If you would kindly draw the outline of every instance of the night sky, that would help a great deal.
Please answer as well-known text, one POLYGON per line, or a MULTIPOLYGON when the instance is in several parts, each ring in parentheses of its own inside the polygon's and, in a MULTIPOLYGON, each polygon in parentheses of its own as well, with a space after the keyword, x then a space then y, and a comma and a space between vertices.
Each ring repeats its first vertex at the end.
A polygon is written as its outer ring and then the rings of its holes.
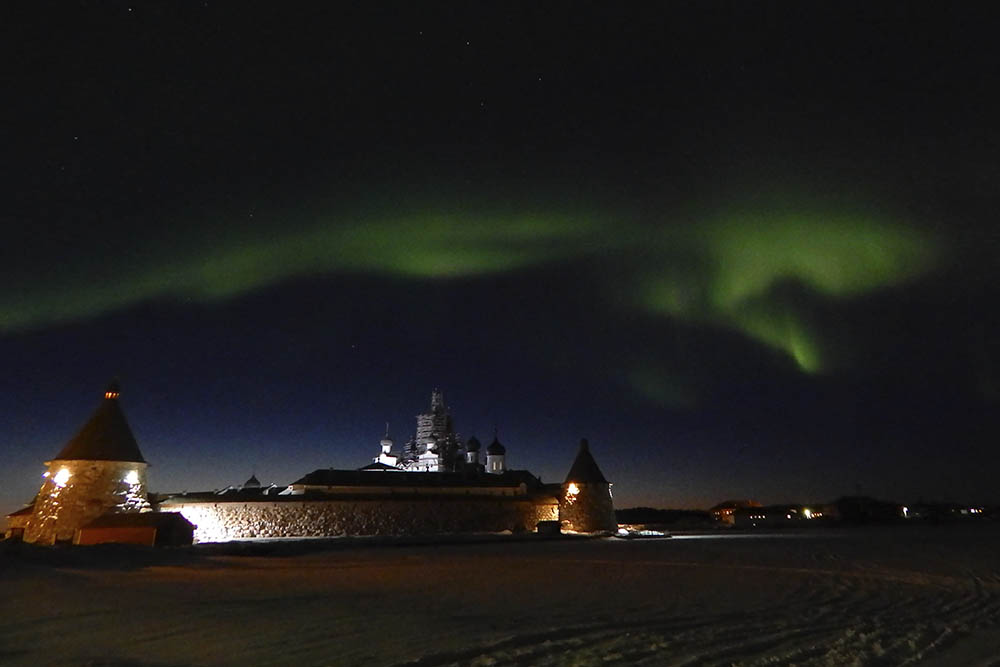
POLYGON ((209 2, 12 3, 0 9, 2 246, 0 294, 0 512, 15 510, 38 490, 44 466, 97 407, 108 379, 121 377, 123 407, 148 462, 151 491, 212 490, 256 476, 281 485, 319 467, 359 468, 376 455, 386 420, 398 445, 408 439, 435 386, 442 388, 461 436, 491 440, 496 425, 512 466, 561 482, 583 436, 611 482, 617 506, 706 507, 728 498, 815 502, 858 493, 890 499, 999 503, 1000 304, 1000 102, 994 16, 959 6, 876 3, 321 3, 297 6, 209 2))

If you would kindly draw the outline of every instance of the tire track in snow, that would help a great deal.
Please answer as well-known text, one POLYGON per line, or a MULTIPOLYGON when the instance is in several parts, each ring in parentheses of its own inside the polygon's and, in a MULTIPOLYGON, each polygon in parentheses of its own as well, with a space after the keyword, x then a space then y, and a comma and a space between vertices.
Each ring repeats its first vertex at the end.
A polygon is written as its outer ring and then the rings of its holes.
MULTIPOLYGON (((419 665, 627 665, 708 665, 745 667, 782 664, 813 665, 910 665, 951 645, 972 629, 992 627, 1000 620, 1000 588, 994 578, 971 576, 966 578, 872 568, 837 570, 810 568, 785 568, 762 565, 726 565, 731 570, 772 571, 809 577, 789 589, 781 603, 749 613, 706 615, 685 621, 671 617, 619 622, 612 625, 563 627, 540 633, 512 636, 494 644, 472 647, 459 653, 428 655, 410 664, 419 665)), ((721 567, 717 564, 681 562, 650 562, 658 567, 721 567)))

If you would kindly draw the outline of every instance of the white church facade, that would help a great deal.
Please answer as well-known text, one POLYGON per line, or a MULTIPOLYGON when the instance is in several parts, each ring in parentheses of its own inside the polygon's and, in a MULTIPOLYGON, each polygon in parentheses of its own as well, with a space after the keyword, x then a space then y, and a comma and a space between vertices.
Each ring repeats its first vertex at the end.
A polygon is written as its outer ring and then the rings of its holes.
POLYGON ((492 474, 503 474, 506 470, 505 449, 495 433, 493 443, 487 448, 485 465, 481 462, 480 453, 482 448, 479 440, 474 435, 463 443, 460 436, 454 429, 452 418, 441 391, 436 388, 432 393, 430 411, 416 416, 416 433, 406 442, 401 451, 393 450, 395 443, 390 437, 388 424, 383 438, 380 442, 380 452, 367 469, 391 469, 416 472, 486 472, 492 474))

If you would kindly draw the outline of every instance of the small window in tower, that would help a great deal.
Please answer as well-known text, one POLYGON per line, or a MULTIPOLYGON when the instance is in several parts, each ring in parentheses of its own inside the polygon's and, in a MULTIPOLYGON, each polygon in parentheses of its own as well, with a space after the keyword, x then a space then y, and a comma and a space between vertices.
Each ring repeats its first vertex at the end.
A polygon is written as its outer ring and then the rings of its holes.
POLYGON ((61 468, 57 473, 54 478, 55 484, 61 487, 65 486, 68 480, 71 476, 70 471, 66 468, 61 468))

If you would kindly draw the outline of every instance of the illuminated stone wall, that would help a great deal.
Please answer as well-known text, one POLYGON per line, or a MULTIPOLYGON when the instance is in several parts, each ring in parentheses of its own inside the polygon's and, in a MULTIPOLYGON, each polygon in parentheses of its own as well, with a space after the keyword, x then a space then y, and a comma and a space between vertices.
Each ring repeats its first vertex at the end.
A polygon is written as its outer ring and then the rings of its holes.
POLYGON ((615 532, 617 527, 609 484, 589 483, 564 483, 559 510, 562 530, 570 532, 615 532))
POLYGON ((245 538, 292 538, 301 537, 394 535, 398 536, 511 531, 534 531, 538 521, 558 519, 558 506, 555 498, 548 500, 472 498, 436 498, 421 497, 404 499, 348 499, 256 502, 186 502, 178 497, 161 504, 161 510, 179 512, 196 525, 195 542, 214 542, 245 538))
POLYGON ((46 544, 72 540, 76 529, 106 512, 135 512, 149 509, 146 488, 146 463, 84 460, 56 460, 50 462, 31 517, 27 523, 24 535, 24 541, 46 544))

